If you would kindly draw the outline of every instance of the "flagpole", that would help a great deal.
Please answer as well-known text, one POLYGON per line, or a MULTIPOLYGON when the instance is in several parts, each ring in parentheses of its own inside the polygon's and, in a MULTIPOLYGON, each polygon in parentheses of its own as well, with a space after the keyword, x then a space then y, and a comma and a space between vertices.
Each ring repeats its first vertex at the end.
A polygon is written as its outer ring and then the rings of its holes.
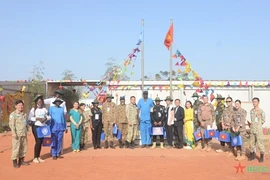
MULTIPOLYGON (((173 42, 170 47, 170 95, 173 99, 172 92, 172 56, 173 56, 172 52, 172 48, 173 44, 172 46, 173 42)), ((170 23, 171 26, 173 24, 173 20, 171 18, 170 23)))
POLYGON ((141 19, 142 35, 141 50, 141 80, 142 94, 144 90, 144 19, 141 19))

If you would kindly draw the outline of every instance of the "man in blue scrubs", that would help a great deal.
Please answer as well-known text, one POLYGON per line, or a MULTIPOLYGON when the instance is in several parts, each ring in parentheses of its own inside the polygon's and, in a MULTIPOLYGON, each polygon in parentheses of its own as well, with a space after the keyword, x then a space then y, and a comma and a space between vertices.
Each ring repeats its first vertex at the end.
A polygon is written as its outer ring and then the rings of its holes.
POLYGON ((140 132, 141 136, 142 148, 144 148, 151 145, 151 140, 150 131, 148 131, 152 128, 151 124, 151 120, 150 113, 151 109, 154 105, 154 103, 152 99, 150 98, 148 98, 148 93, 149 92, 145 91, 143 93, 143 98, 140 99, 138 103, 138 107, 140 116, 140 132))

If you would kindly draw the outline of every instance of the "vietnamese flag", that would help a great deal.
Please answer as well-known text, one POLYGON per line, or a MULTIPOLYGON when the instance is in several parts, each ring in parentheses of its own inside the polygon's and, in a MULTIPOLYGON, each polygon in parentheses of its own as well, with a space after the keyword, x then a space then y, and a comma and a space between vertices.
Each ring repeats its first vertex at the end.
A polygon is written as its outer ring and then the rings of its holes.
POLYGON ((171 24, 169 29, 166 35, 164 42, 164 44, 168 49, 168 51, 173 42, 173 24, 171 24))

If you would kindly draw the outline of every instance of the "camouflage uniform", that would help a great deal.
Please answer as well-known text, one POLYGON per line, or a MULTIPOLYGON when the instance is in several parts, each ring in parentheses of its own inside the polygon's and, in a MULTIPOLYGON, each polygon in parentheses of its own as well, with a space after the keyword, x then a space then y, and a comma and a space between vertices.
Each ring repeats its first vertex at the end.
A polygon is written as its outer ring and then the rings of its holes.
POLYGON ((138 125, 137 127, 138 119, 138 115, 137 106, 130 103, 126 107, 126 114, 128 122, 132 124, 130 125, 129 123, 128 127, 127 142, 130 143, 134 142, 136 138, 137 132, 138 125))
POLYGON ((215 110, 216 114, 216 125, 218 130, 221 131, 222 131, 222 124, 221 119, 222 121, 222 115, 225 108, 225 105, 221 102, 219 103, 218 103, 215 110))
POLYGON ((263 157, 265 150, 263 139, 263 128, 262 126, 265 122, 265 114, 263 110, 261 109, 255 110, 254 108, 250 110, 250 117, 251 121, 250 130, 250 148, 251 156, 253 156, 254 157, 250 159, 253 160, 254 158, 255 151, 256 147, 256 143, 257 145, 261 155, 260 160, 260 162, 263 162, 263 157))
MULTIPOLYGON (((225 130, 229 130, 230 132, 231 128, 231 124, 235 111, 234 113, 234 108, 231 104, 231 106, 226 107, 224 111, 223 112, 221 119, 222 125, 222 129, 225 130)), ((225 142, 220 142, 221 145, 223 150, 224 150, 225 144, 225 142)), ((231 143, 226 143, 229 147, 230 148, 231 148, 231 143)), ((230 154, 231 156, 232 154, 232 149, 230 149, 230 154)))
POLYGON ((89 125, 90 120, 90 116, 92 116, 92 115, 91 111, 85 111, 81 114, 83 115, 82 118, 83 116, 82 127, 81 142, 81 148, 84 148, 88 141, 89 125))
POLYGON ((28 127, 26 119, 26 114, 24 113, 18 113, 15 111, 11 113, 9 119, 9 125, 12 132, 12 154, 11 158, 12 160, 16 160, 19 158, 23 158, 26 156, 27 150, 27 135, 28 127))
MULTIPOLYGON (((198 114, 199 106, 203 104, 198 98, 197 100, 195 100, 193 104, 194 116, 193 122, 194 126, 194 130, 196 131, 200 126, 200 124, 198 118, 198 114)), ((196 93, 194 93, 192 97, 196 97, 199 98, 198 94, 196 93)))
POLYGON ((122 105, 121 104, 116 107, 116 119, 117 117, 116 123, 119 131, 121 132, 122 136, 120 140, 119 141, 119 146, 122 147, 122 140, 126 141, 127 131, 128 127, 128 123, 126 113, 126 107, 125 103, 124 105, 122 105))
MULTIPOLYGON (((200 128, 200 129, 202 136, 204 138, 204 132, 210 124, 210 127, 215 121, 216 116, 215 115, 215 111, 213 105, 209 103, 205 104, 201 104, 199 107, 198 112, 198 119, 201 125, 203 122, 204 126, 200 128), (206 113, 208 117, 204 117, 204 113, 206 113)), ((203 138, 202 141, 201 140, 201 145, 205 150, 205 143, 207 147, 206 151, 211 151, 212 139, 205 139, 203 138)))
POLYGON ((234 111, 234 114, 232 119, 231 126, 236 129, 239 127, 239 132, 243 142, 242 145, 243 146, 237 146, 237 156, 236 160, 244 160, 245 158, 245 147, 244 142, 246 138, 246 123, 245 125, 247 113, 245 109, 239 108, 239 109, 234 111))
POLYGON ((113 102, 105 102, 102 107, 102 118, 105 136, 105 145, 109 141, 110 141, 112 145, 113 142, 113 123, 115 123, 116 108, 116 104, 113 102))

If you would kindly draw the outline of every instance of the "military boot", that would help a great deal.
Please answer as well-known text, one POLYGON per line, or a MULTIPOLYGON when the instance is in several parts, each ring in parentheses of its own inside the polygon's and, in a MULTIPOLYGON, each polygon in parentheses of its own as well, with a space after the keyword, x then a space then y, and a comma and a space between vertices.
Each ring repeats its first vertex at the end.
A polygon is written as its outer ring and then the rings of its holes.
POLYGON ((119 148, 121 148, 122 150, 123 146, 122 140, 119 140, 119 148))
POLYGON ((240 152, 237 151, 237 158, 236 156, 235 160, 239 161, 240 156, 241 158, 240 152))
POLYGON ((260 156, 259 161, 260 163, 264 162, 264 154, 261 153, 260 156))
POLYGON ((111 149, 115 149, 113 142, 114 141, 110 141, 110 147, 111 149))
POLYGON ((164 149, 164 143, 162 141, 160 144, 160 148, 163 149, 164 149))
POLYGON ((135 141, 131 141, 131 145, 133 148, 133 150, 136 146, 134 142, 135 141))
POLYGON ((254 152, 250 152, 250 156, 248 160, 249 161, 255 160, 255 153, 254 152))
POLYGON ((125 148, 129 148, 130 146, 129 142, 127 141, 125 141, 125 148))
POLYGON ((153 144, 151 148, 154 149, 156 148, 156 142, 153 142, 153 144))
POLYGON ((193 149, 196 150, 201 150, 202 148, 202 147, 201 143, 197 143, 197 146, 193 149))
POLYGON ((132 143, 131 141, 129 144, 129 149, 134 149, 135 148, 132 143))
POLYGON ((129 142, 125 141, 125 144, 126 148, 129 148, 129 142))
POLYGON ((233 152, 233 151, 230 147, 230 149, 227 153, 227 157, 230 157, 234 155, 233 152))
POLYGON ((17 159, 15 160, 13 160, 13 167, 15 168, 19 168, 18 161, 17 163, 17 159))
POLYGON ((108 147, 108 141, 106 139, 104 148, 107 149, 108 149, 109 145, 108 147))
POLYGON ((24 166, 28 166, 30 164, 24 161, 24 156, 23 158, 19 158, 19 166, 24 165, 24 166))

